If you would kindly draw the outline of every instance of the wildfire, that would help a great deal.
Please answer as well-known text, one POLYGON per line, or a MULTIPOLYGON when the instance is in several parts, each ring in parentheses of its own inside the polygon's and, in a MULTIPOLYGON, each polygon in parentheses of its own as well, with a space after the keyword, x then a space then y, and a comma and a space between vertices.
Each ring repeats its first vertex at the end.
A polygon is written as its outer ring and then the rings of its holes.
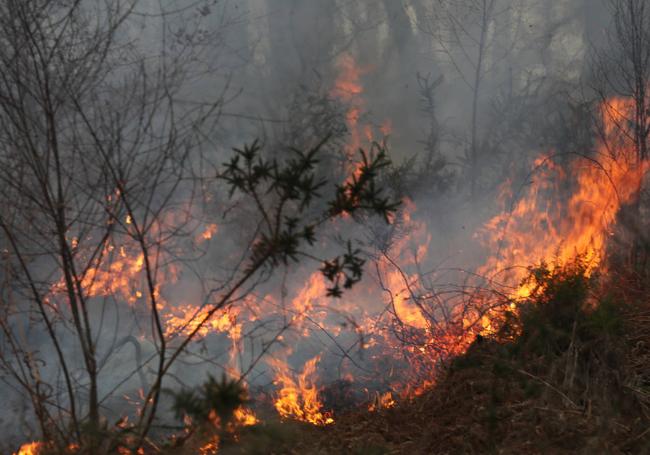
MULTIPOLYGON (((518 199, 510 210, 506 210, 492 218, 477 235, 493 254, 477 271, 499 285, 510 288, 509 294, 514 301, 510 309, 517 307, 515 301, 530 295, 530 284, 521 284, 527 273, 523 266, 544 262, 551 267, 564 265, 580 254, 587 264, 587 275, 603 265, 605 247, 620 208, 627 204, 634 203, 649 163, 637 163, 633 148, 625 139, 621 118, 631 118, 632 101, 614 98, 601 106, 603 129, 603 135, 597 146, 595 158, 574 158, 567 169, 557 164, 552 154, 541 155, 534 163, 533 180, 525 197, 518 199), (572 189, 568 198, 562 196, 567 187, 572 189)), ((482 325, 488 334, 492 328, 491 317, 500 317, 493 313, 485 316, 482 325)), ((512 191, 509 185, 502 189, 502 199, 506 203, 512 191)))
MULTIPOLYGON (((199 310, 193 305, 187 304, 185 305, 181 304, 170 308, 165 314, 166 337, 182 333, 189 333, 198 328, 200 323, 206 316, 210 308, 203 308, 199 310)), ((241 332, 241 324, 237 323, 238 308, 231 308, 227 311, 222 312, 217 316, 212 318, 205 324, 199 328, 198 335, 204 337, 211 333, 219 333, 223 332, 228 333, 236 339, 241 332)))
POLYGON ((374 412, 383 409, 388 409, 394 407, 396 403, 390 391, 383 394, 376 394, 375 398, 368 408, 369 412, 374 412))
POLYGON ((287 363, 277 359, 270 359, 269 363, 276 372, 274 383, 280 387, 274 406, 281 417, 293 419, 319 425, 326 425, 335 422, 331 416, 321 411, 322 405, 315 382, 317 378, 316 368, 320 358, 320 354, 306 362, 302 373, 297 375, 297 381, 290 373, 287 363))
POLYGON ((44 447, 43 443, 39 442, 31 442, 22 445, 17 452, 14 453, 14 455, 38 455, 44 447))
MULTIPOLYGON (((434 304, 437 298, 421 288, 421 278, 415 271, 419 262, 427 258, 430 239, 427 225, 416 218, 417 208, 412 201, 405 201, 400 220, 408 235, 397 239, 377 265, 386 301, 399 322, 400 342, 391 341, 390 334, 367 322, 363 328, 365 332, 382 340, 386 350, 392 349, 395 358, 405 355, 411 366, 411 378, 399 377, 390 386, 404 395, 418 394, 435 383, 435 364, 448 356, 462 354, 474 340, 476 334, 489 335, 499 328, 504 316, 504 310, 516 311, 519 302, 530 294, 531 287, 522 280, 529 274, 528 267, 543 262, 552 267, 562 266, 580 255, 588 265, 587 274, 604 267, 605 249, 621 206, 634 203, 648 167, 648 163, 638 163, 628 138, 634 136, 621 131, 622 118, 631 118, 631 101, 614 99, 602 106, 603 134, 593 157, 571 156, 561 165, 553 153, 543 154, 534 161, 531 181, 524 192, 513 188, 511 181, 502 186, 499 199, 504 210, 489 220, 475 235, 491 254, 476 271, 476 275, 484 278, 485 282, 469 282, 470 293, 457 286, 440 304, 434 304)), ((372 295, 366 292, 358 303, 365 306, 372 295)), ((370 409, 381 407, 381 401, 375 400, 370 409)))
POLYGON ((385 281, 384 286, 391 295, 390 300, 397 318, 406 325, 420 329, 427 329, 431 324, 414 301, 413 291, 419 278, 416 274, 408 274, 404 269, 414 266, 417 260, 426 256, 431 238, 427 231, 427 227, 425 223, 413 219, 413 214, 416 210, 415 204, 409 199, 404 199, 403 203, 404 207, 401 215, 403 224, 410 234, 396 241, 389 254, 397 256, 395 258, 386 256, 380 263, 380 269, 385 281), (414 252, 410 245, 415 238, 419 244, 414 252))
MULTIPOLYGON (((484 224, 475 236, 491 254, 475 273, 485 279, 485 288, 497 288, 509 303, 508 310, 516 310, 518 302, 530 294, 529 285, 521 284, 528 272, 526 267, 543 261, 552 266, 565 264, 579 254, 584 256, 590 274, 602 265, 607 239, 621 207, 635 201, 648 165, 635 160, 633 151, 622 138, 621 124, 633 106, 626 100, 614 99, 602 106, 604 130, 594 158, 574 157, 561 166, 553 153, 547 153, 534 160, 530 183, 522 195, 508 182, 501 187, 500 201, 504 209, 484 224)), ((377 395, 367 409, 371 411, 393 407, 396 402, 393 393, 418 394, 436 382, 430 373, 445 356, 460 354, 473 342, 475 334, 492 334, 503 318, 503 306, 496 307, 489 294, 473 293, 470 309, 452 299, 432 309, 420 287, 419 263, 427 258, 431 236, 427 224, 417 218, 417 207, 413 201, 405 200, 399 217, 406 235, 396 238, 393 244, 376 259, 381 290, 364 284, 351 303, 340 303, 339 310, 358 317, 352 326, 366 337, 360 344, 364 348, 383 349, 385 357, 406 361, 410 370, 404 373, 410 378, 397 377, 392 391, 377 395), (377 320, 392 315, 391 322, 380 325, 377 320), (402 337, 394 337, 398 326, 402 337), (430 370, 418 371, 423 364, 430 370)), ((144 282, 144 256, 137 248, 110 244, 105 246, 101 259, 83 275, 81 286, 89 297, 116 297, 133 306, 146 297, 144 282)), ((273 405, 280 416, 317 425, 333 424, 334 418, 323 407, 317 384, 319 379, 317 369, 322 355, 317 355, 304 363, 302 371, 293 373, 287 361, 273 357, 267 361, 274 374, 273 384, 278 388, 273 405)), ((163 289, 155 288, 167 338, 190 333, 197 329, 199 338, 216 333, 226 334, 232 344, 229 367, 234 369, 242 335, 257 318, 242 305, 222 309, 203 326, 198 325, 211 309, 183 302, 168 303, 161 296, 163 289)), ((345 117, 350 136, 346 149, 349 157, 373 137, 373 127, 360 122, 364 108, 362 79, 363 71, 347 53, 338 62, 339 73, 331 93, 349 106, 345 117)), ((331 323, 325 300, 327 284, 320 272, 314 272, 297 291, 289 306, 290 324, 306 339, 312 335, 302 324, 317 322, 332 338, 341 334, 341 323, 331 323)), ((213 239, 218 230, 217 224, 206 224, 190 237, 196 245, 213 239)), ((251 410, 240 408, 235 411, 234 427, 253 425, 259 421, 251 410)), ((44 446, 39 441, 21 446, 16 455, 38 455, 44 446)), ((177 282, 180 271, 169 265, 160 286, 169 286, 177 282)), ((217 453, 220 440, 215 437, 199 449, 202 454, 217 453)), ((258 313, 271 312, 270 300, 257 299, 258 313)), ((390 121, 378 128, 384 136, 390 134, 390 121)), ((65 287, 62 279, 52 290, 56 294, 65 287)), ((132 225, 133 221, 129 215, 124 223, 132 225)), ((77 248, 79 241, 75 238, 72 245, 77 248)))
POLYGON ((242 407, 240 407, 235 410, 234 415, 234 419, 238 426, 251 426, 255 425, 259 423, 258 419, 254 412, 250 409, 242 407))
MULTIPOLYGON (((327 315, 319 309, 319 306, 324 303, 327 286, 325 279, 320 271, 315 271, 310 275, 305 284, 297 293, 295 297, 291 300, 291 305, 294 312, 292 316, 292 323, 296 326, 301 324, 306 316, 315 317, 327 315)), ((305 332, 303 336, 309 336, 305 332)))
POLYGON ((92 267, 88 269, 82 280, 81 285, 88 295, 92 297, 103 296, 120 296, 127 302, 132 305, 136 303, 138 299, 142 297, 142 293, 139 289, 142 284, 140 278, 140 274, 143 269, 144 259, 144 255, 141 253, 130 254, 123 245, 118 250, 118 254, 114 255, 115 248, 110 244, 106 249, 105 253, 112 256, 105 267, 92 267))
MULTIPOLYGON (((102 253, 90 261, 90 265, 82 275, 80 284, 87 298, 110 297, 134 306, 151 298, 146 281, 144 254, 131 239, 122 239, 122 243, 108 243, 103 246, 102 253)), ((209 309, 190 304, 180 303, 174 305, 170 304, 163 298, 162 291, 164 287, 171 287, 179 281, 180 266, 169 261, 164 267, 156 267, 155 286, 153 293, 165 324, 165 335, 170 336, 190 333, 197 327, 209 309)), ((198 332, 198 337, 204 337, 212 332, 228 332, 231 339, 238 339, 242 326, 236 323, 238 312, 233 309, 219 313, 198 332)), ((212 239, 218 229, 217 224, 208 224, 193 238, 196 245, 212 239)), ((65 282, 63 276, 51 289, 50 298, 60 295, 65 295, 65 282)), ((157 260, 165 259, 166 252, 157 250, 157 260)), ((78 238, 72 238, 72 246, 77 249, 79 242, 78 238)), ((128 216, 125 223, 132 224, 132 218, 128 216)), ((78 255, 83 256, 84 251, 79 251, 78 255)))
MULTIPOLYGON (((342 54, 337 61, 338 74, 330 94, 335 98, 340 100, 347 105, 347 111, 345 115, 345 121, 350 137, 346 144, 345 149, 348 158, 351 162, 362 146, 373 144, 376 129, 370 124, 361 123, 361 117, 365 109, 365 102, 363 98, 364 89, 360 78, 369 70, 360 68, 354 58, 349 54, 342 54)), ((387 137, 391 132, 391 122, 387 119, 378 128, 383 137, 387 137)), ((357 173, 359 169, 358 164, 352 166, 351 170, 357 173)))
MULTIPOLYGON (((35 442, 26 443, 21 446, 18 451, 13 453, 13 455, 40 455, 44 453, 51 453, 52 448, 44 443, 37 441, 33 441, 35 442)), ((66 453, 75 453, 79 450, 79 446, 75 444, 71 444, 63 451, 66 453)))
POLYGON ((206 444, 199 448, 199 454, 202 455, 210 455, 218 453, 219 443, 219 437, 215 435, 209 440, 206 444))
POLYGON ((210 224, 205 227, 205 229, 197 236, 196 240, 198 244, 204 241, 212 239, 215 234, 217 233, 218 227, 216 224, 210 224))
MULTIPOLYGON (((335 81, 332 93, 335 97, 343 99, 345 101, 356 101, 363 92, 363 87, 360 80, 363 72, 358 66, 353 58, 350 54, 342 54, 337 63, 338 63, 339 74, 335 81)), ((357 114, 360 111, 356 110, 357 114)))

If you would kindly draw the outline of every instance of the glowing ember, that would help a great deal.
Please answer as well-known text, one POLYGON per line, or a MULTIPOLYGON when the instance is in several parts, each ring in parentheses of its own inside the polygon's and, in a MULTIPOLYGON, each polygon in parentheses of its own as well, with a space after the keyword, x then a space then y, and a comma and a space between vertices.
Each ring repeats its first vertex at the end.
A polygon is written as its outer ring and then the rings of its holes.
POLYGON ((120 455, 144 455, 144 449, 142 448, 137 449, 135 452, 125 447, 118 447, 117 453, 120 455))

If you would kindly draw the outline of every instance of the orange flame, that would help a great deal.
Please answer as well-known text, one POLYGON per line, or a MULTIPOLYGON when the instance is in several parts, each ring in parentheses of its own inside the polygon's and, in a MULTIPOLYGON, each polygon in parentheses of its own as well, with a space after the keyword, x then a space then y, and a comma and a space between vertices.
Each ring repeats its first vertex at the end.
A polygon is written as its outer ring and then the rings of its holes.
POLYGON ((201 243, 203 241, 212 239, 213 236, 217 233, 218 227, 216 224, 208 224, 204 229, 197 237, 196 239, 197 243, 201 243))
MULTIPOLYGON (((198 328, 200 323, 211 309, 207 307, 199 310, 193 305, 181 305, 169 308, 165 315, 166 336, 170 336, 181 333, 189 333, 198 328)), ((212 318, 198 329, 198 335, 204 337, 211 333, 227 332, 234 336, 238 336, 241 332, 241 324, 237 323, 238 308, 230 308, 212 318)))
POLYGON ((416 209, 415 204, 409 199, 403 199, 402 223, 411 234, 398 240, 390 250, 397 257, 389 261, 386 257, 380 263, 380 270, 384 276, 384 286, 391 294, 391 301, 396 315, 403 324, 420 329, 426 329, 430 324, 419 307, 415 305, 411 294, 419 278, 416 274, 409 274, 404 271, 406 267, 415 265, 415 261, 426 256, 431 238, 427 231, 427 227, 424 223, 414 220, 412 216, 416 209), (416 238, 419 244, 416 250, 412 250, 408 245, 416 238), (399 262, 399 268, 395 266, 394 261, 399 262))
MULTIPOLYGON (((500 199, 505 210, 492 218, 475 234, 492 254, 477 270, 477 275, 487 278, 488 286, 470 284, 472 292, 463 294, 456 300, 452 297, 442 305, 447 307, 443 319, 431 308, 417 306, 419 276, 410 273, 417 258, 426 258, 428 242, 427 226, 413 217, 417 209, 411 201, 405 202, 401 220, 409 235, 396 241, 390 251, 390 257, 379 261, 379 270, 383 285, 401 328, 408 338, 408 344, 394 343, 383 338, 396 357, 406 352, 416 382, 410 383, 399 377, 391 386, 407 395, 418 394, 435 383, 435 364, 448 356, 462 354, 474 340, 476 334, 490 335, 500 326, 505 310, 516 310, 519 301, 529 295, 531 285, 521 283, 528 274, 528 266, 544 262, 551 267, 562 266, 580 255, 588 265, 588 275, 604 265, 606 245, 621 206, 635 202, 649 163, 638 163, 634 148, 628 138, 634 136, 621 130, 621 125, 629 125, 620 118, 631 118, 633 106, 630 100, 613 99, 602 107, 604 131, 594 157, 577 157, 561 167, 552 154, 541 155, 533 164, 532 181, 522 196, 512 189, 512 181, 502 185, 500 199), (414 243, 418 245, 415 249, 408 247, 414 243), (504 294, 510 299, 504 302, 504 294)), ((363 329, 381 335, 370 324, 363 329)))
POLYGON ((316 368, 321 356, 316 356, 305 363, 303 371, 298 375, 297 380, 290 374, 287 363, 275 358, 269 360, 269 364, 276 372, 274 383, 281 387, 274 405, 281 417, 288 418, 311 423, 315 425, 326 425, 334 422, 333 418, 327 413, 321 411, 322 405, 319 398, 318 389, 315 384, 316 378, 316 368))
POLYGON ((255 425, 259 423, 258 419, 254 412, 248 408, 240 407, 235 410, 234 415, 234 420, 238 426, 251 426, 255 425))
POLYGON ((215 435, 205 444, 199 448, 199 455, 212 455, 218 453, 219 445, 219 437, 215 435))
MULTIPOLYGON (((500 199, 505 209, 485 224, 475 235, 492 255, 476 271, 512 300, 512 309, 516 309, 517 302, 529 295, 531 289, 521 283, 528 272, 526 266, 544 261, 551 266, 567 263, 578 254, 584 255, 590 273, 602 266, 605 246, 620 207, 635 201, 648 163, 637 163, 633 149, 620 130, 633 107, 629 100, 615 99, 602 106, 604 129, 595 157, 574 159, 567 167, 559 165, 550 152, 535 160, 532 181, 523 197, 513 190, 511 181, 502 186, 500 199), (569 197, 557 198, 568 190, 569 197)), ((395 241, 388 254, 378 260, 377 267, 385 293, 366 287, 348 308, 342 302, 339 307, 359 316, 358 331, 377 337, 364 340, 365 348, 384 342, 386 355, 397 358, 406 351, 413 371, 422 363, 430 367, 446 355, 462 353, 472 342, 476 333, 491 334, 498 327, 503 315, 503 308, 491 309, 494 302, 487 297, 468 312, 461 305, 448 309, 447 332, 438 334, 431 314, 416 299, 419 276, 415 273, 419 260, 427 256, 431 237, 426 224, 415 218, 417 208, 412 201, 405 199, 401 219, 409 235, 395 241), (393 343, 390 329, 379 327, 369 315, 375 302, 384 303, 405 330, 418 335, 410 344, 393 343)), ((323 408, 317 385, 317 369, 321 356, 317 355, 305 363, 301 372, 293 375, 286 361, 274 358, 267 361, 275 373, 274 383, 279 388, 274 405, 280 416, 319 425, 331 424, 335 421, 323 408)), ((143 296, 144 255, 126 245, 108 245, 104 254, 112 259, 88 270, 80 284, 89 296, 116 296, 134 306, 143 296)), ((350 55, 343 55, 338 61, 339 75, 330 94, 347 103, 346 123, 351 136, 345 150, 350 158, 366 141, 373 142, 373 126, 360 124, 365 105, 361 80, 363 72, 350 55)), ((324 302, 327 284, 320 272, 314 272, 291 302, 291 324, 297 326, 308 319, 322 324, 329 334, 338 335, 342 326, 328 323, 324 302)), ((236 353, 245 325, 256 320, 239 306, 224 309, 198 331, 203 338, 211 333, 226 333, 232 343, 231 366, 235 364, 236 353)), ((180 302, 172 306, 160 298, 160 307, 168 337, 193 331, 210 309, 180 302)), ((406 383, 402 376, 393 392, 420 393, 435 380, 422 374, 418 383, 406 383)), ((197 244, 212 239, 218 231, 217 224, 209 224, 193 238, 197 244)), ((392 392, 377 396, 370 410, 392 407, 395 403, 392 392)), ((253 425, 258 421, 253 412, 241 409, 234 414, 239 425, 253 425)), ((22 446, 17 455, 37 455, 43 444, 36 442, 22 446)), ((179 271, 171 267, 161 283, 168 285, 177 281, 179 271)), ((205 445, 200 453, 215 453, 220 442, 216 439, 205 445)), ((384 136, 390 133, 391 122, 385 122, 379 129, 384 136)), ((302 337, 310 337, 310 332, 303 328, 302 337)), ((75 249, 80 242, 74 238, 72 244, 75 249)), ((128 216, 125 223, 132 224, 133 220, 128 216)), ((63 288, 63 279, 57 286, 63 288)))
MULTIPOLYGON (((347 111, 345 115, 345 121, 350 137, 346 144, 345 149, 347 157, 351 162, 362 146, 368 146, 375 141, 375 128, 370 124, 361 124, 361 118, 367 106, 363 98, 364 89, 360 78, 369 71, 360 67, 351 55, 346 53, 341 55, 337 61, 338 75, 335 81, 334 86, 330 93, 333 97, 340 100, 347 105, 347 111)), ((384 138, 389 135, 392 129, 391 122, 386 119, 378 129, 384 138)), ((359 173, 360 166, 357 162, 349 169, 355 174, 359 173)))
MULTIPOLYGON (((551 267, 564 265, 578 255, 582 255, 587 266, 587 275, 603 265, 606 242, 612 231, 620 207, 633 202, 638 194, 648 163, 638 163, 633 146, 624 139, 627 135, 622 129, 621 118, 630 118, 633 107, 632 100, 614 99, 605 103, 601 108, 604 130, 594 158, 581 158, 572 160, 567 171, 555 162, 552 155, 543 155, 534 162, 535 172, 526 196, 516 201, 511 210, 505 211, 492 218, 478 234, 488 248, 495 252, 477 272, 511 289, 510 294, 515 301, 529 296, 531 284, 520 284, 528 271, 521 266, 544 262, 551 267), (559 202, 562 188, 572 184, 574 188, 566 203, 559 202)), ((492 329, 491 317, 499 317, 493 314, 485 316, 482 325, 488 334, 492 329)), ((511 190, 508 186, 503 190, 504 200, 508 198, 511 190)))
POLYGON ((374 412, 383 409, 387 409, 391 408, 395 406, 396 402, 393 397, 390 391, 383 394, 377 394, 375 398, 368 408, 369 412, 374 412))
MULTIPOLYGON (((52 447, 42 442, 34 441, 35 442, 26 443, 21 446, 18 451, 13 453, 13 455, 39 455, 43 453, 51 453, 52 447)), ((79 450, 79 446, 75 444, 70 444, 65 450, 64 448, 65 453, 75 453, 79 450)))
POLYGON ((24 444, 19 448, 18 452, 15 452, 14 455, 38 455, 44 447, 43 443, 39 442, 32 442, 24 444))

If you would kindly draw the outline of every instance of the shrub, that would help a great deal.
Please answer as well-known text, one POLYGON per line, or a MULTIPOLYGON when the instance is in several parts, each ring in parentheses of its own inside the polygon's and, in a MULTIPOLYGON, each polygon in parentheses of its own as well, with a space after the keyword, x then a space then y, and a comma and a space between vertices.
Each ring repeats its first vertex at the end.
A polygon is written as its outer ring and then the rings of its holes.
POLYGON ((189 416, 195 424, 206 424, 212 422, 215 416, 219 418, 219 423, 223 426, 231 420, 236 409, 243 405, 248 401, 246 389, 240 382, 227 378, 224 373, 220 380, 216 380, 213 376, 209 375, 207 380, 198 390, 184 389, 178 392, 170 392, 174 399, 173 410, 179 419, 189 416))

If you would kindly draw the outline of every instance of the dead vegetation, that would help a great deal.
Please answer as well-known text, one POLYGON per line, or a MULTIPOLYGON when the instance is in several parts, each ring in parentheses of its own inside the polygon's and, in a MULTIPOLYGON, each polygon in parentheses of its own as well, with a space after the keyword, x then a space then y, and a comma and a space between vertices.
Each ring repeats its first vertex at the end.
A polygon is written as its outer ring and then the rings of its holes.
POLYGON ((650 449, 649 414, 649 342, 650 314, 636 294, 609 281, 586 276, 583 264, 578 260, 569 265, 554 269, 544 265, 531 271, 530 279, 535 285, 532 295, 516 315, 511 315, 493 337, 478 337, 467 352, 450 362, 437 385, 423 394, 392 408, 375 412, 359 411, 338 417, 335 426, 311 427, 292 423, 264 425, 243 433, 239 444, 224 453, 291 453, 425 454, 490 453, 507 454, 644 453, 650 449))

